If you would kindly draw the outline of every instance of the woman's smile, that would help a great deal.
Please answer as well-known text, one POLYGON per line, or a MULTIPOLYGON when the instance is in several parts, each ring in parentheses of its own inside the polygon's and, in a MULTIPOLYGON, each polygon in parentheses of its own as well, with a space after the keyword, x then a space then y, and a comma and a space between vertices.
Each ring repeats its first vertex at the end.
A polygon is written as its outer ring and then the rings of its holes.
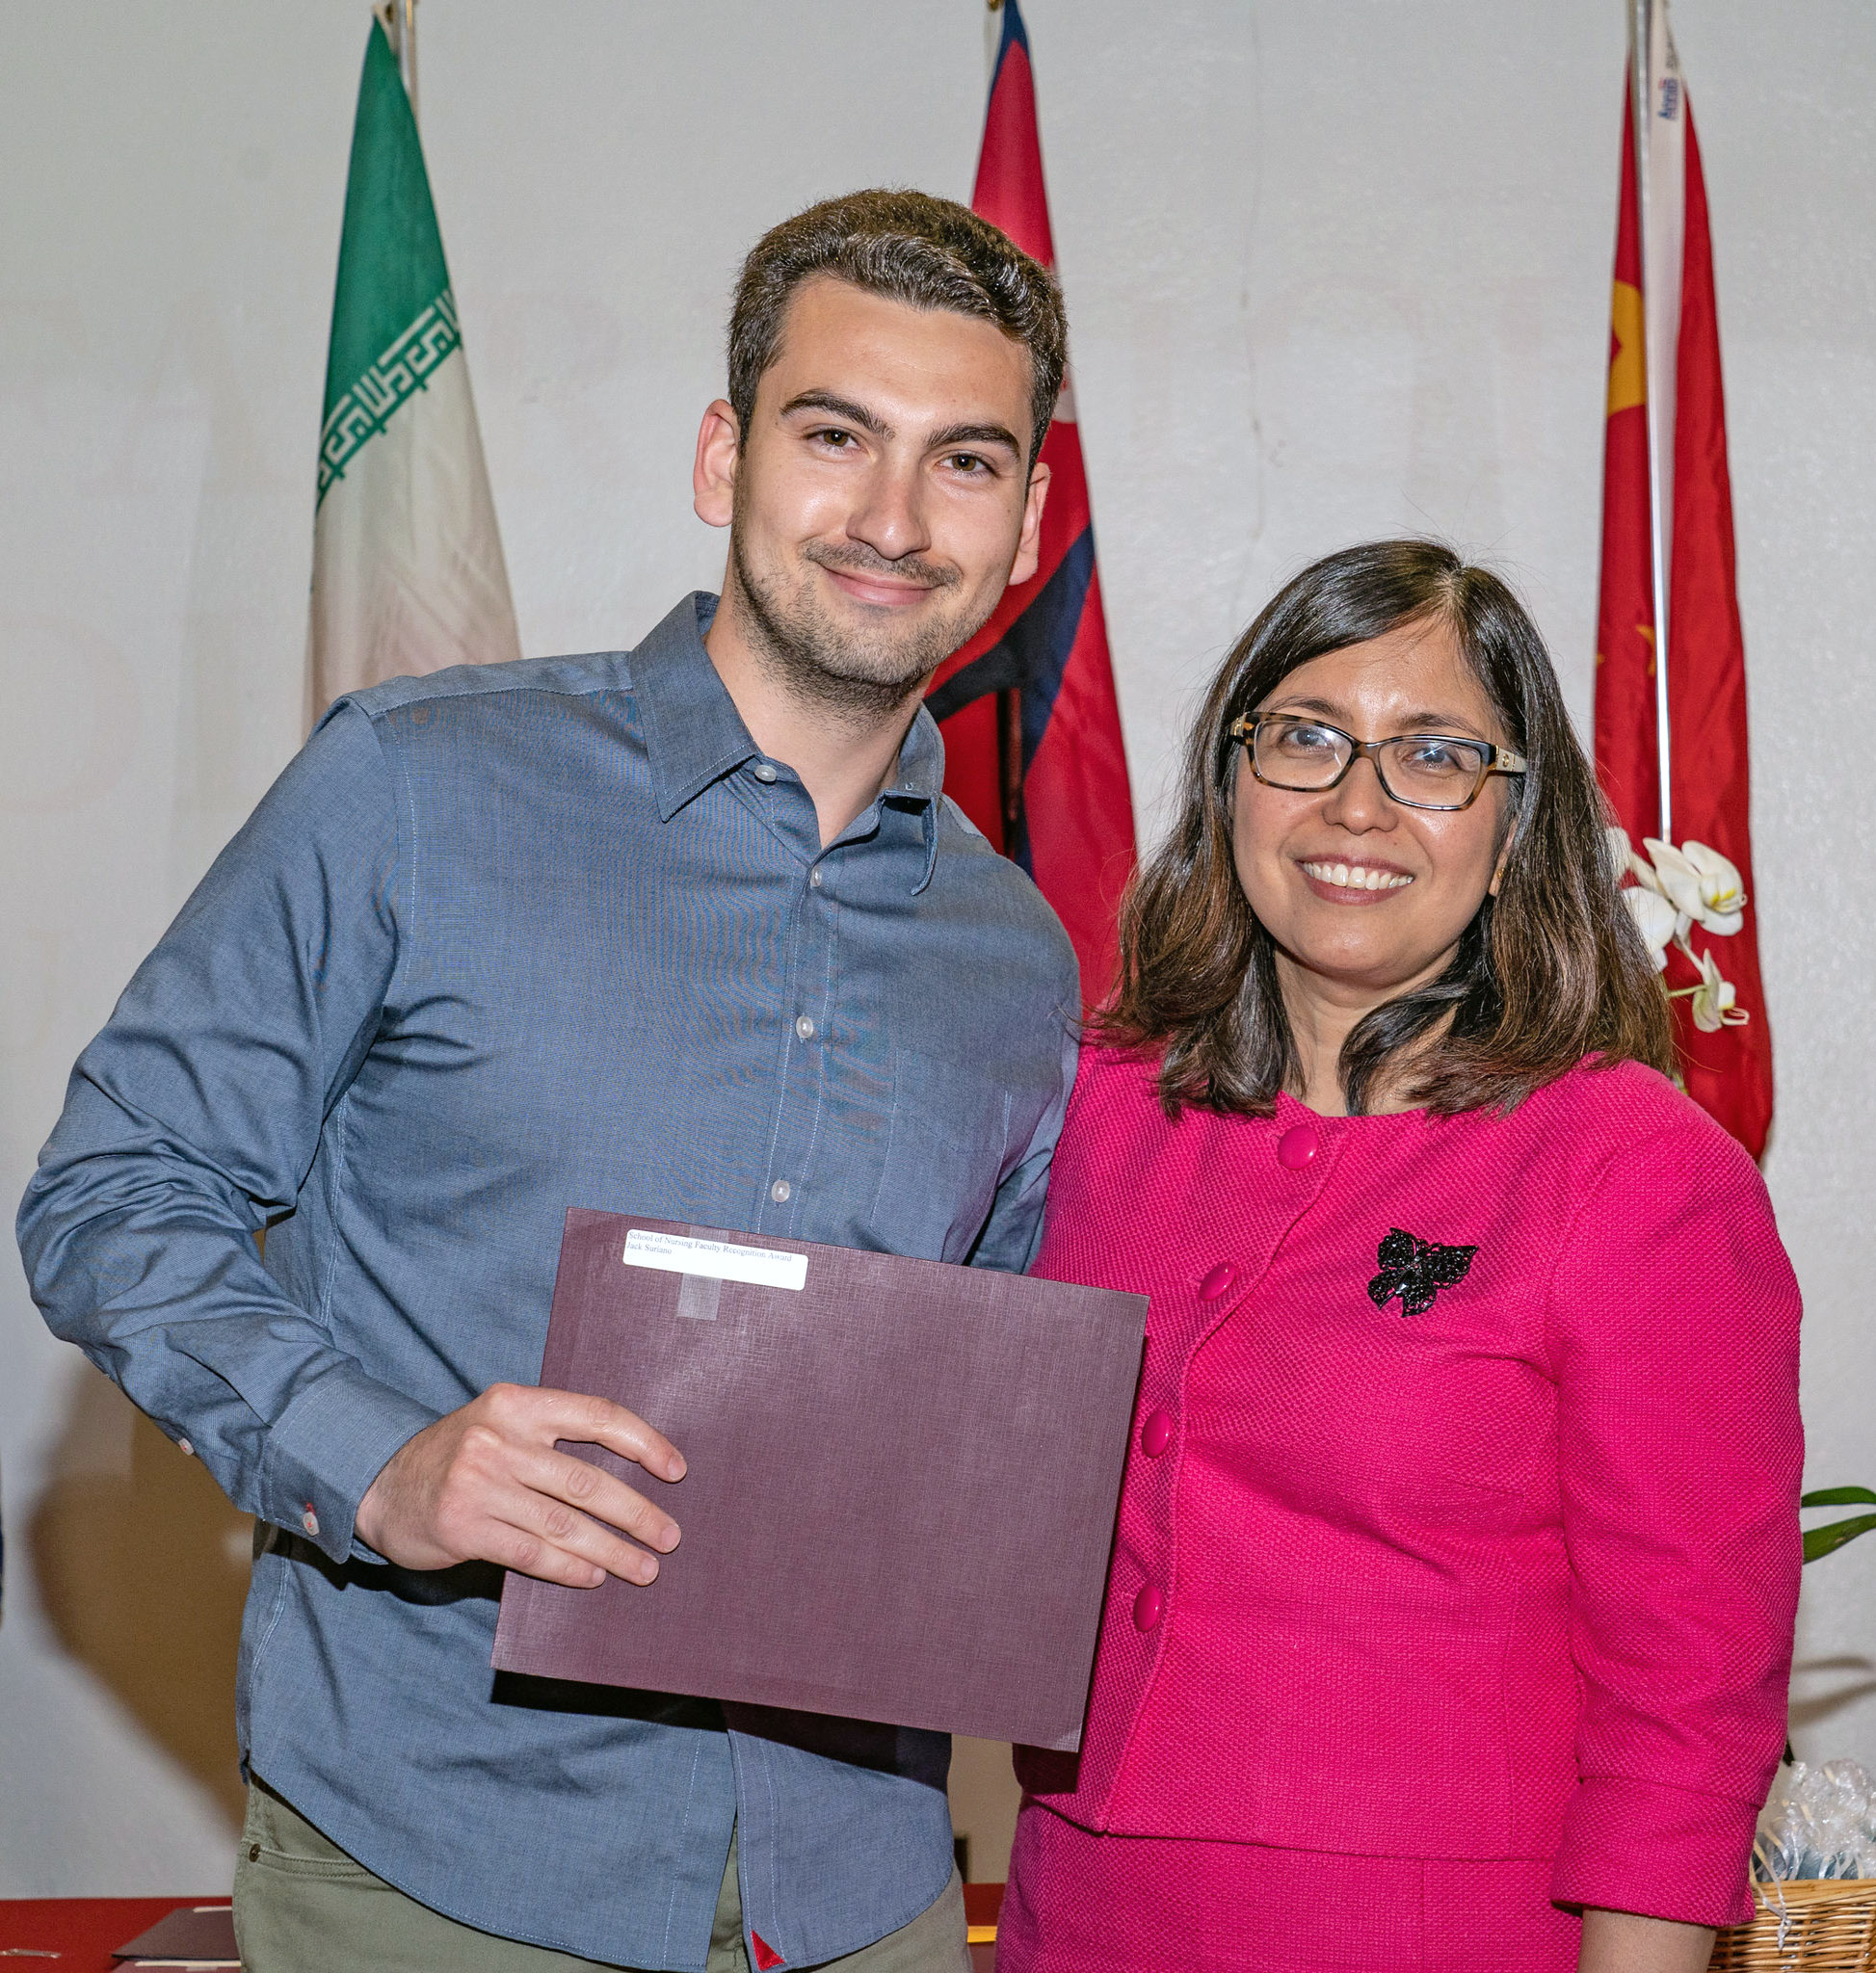
POLYGON ((1297 858, 1297 863, 1314 896, 1334 904, 1367 905, 1381 902, 1415 882, 1413 875, 1396 866, 1361 859, 1354 860, 1329 857, 1297 858))
MULTIPOLYGON (((1328 785, 1312 790, 1266 778, 1246 748, 1235 765, 1232 805, 1234 860, 1246 901, 1274 942, 1290 1021, 1309 1027, 1333 1005, 1333 1043, 1322 1050, 1323 1086, 1311 1092, 1318 1101, 1335 1102, 1334 1069, 1340 1039, 1370 1008, 1440 977, 1490 893, 1505 840, 1509 800, 1503 780, 1491 781, 1450 808, 1418 806, 1396 800, 1373 758, 1356 758, 1328 785)), ((1502 721, 1445 621, 1423 618, 1308 660, 1288 671, 1255 711, 1370 743, 1390 735, 1455 733, 1503 745, 1502 721)), ((1302 758, 1298 770, 1305 778, 1319 763, 1302 758)))

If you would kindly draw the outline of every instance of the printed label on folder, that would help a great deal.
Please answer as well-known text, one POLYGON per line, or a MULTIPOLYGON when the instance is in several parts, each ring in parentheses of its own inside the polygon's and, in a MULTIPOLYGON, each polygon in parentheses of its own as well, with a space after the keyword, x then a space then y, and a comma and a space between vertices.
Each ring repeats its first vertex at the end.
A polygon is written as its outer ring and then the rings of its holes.
POLYGON ((805 1287, 807 1264, 806 1255, 634 1228, 628 1231, 622 1258, 627 1265, 800 1291, 805 1287))

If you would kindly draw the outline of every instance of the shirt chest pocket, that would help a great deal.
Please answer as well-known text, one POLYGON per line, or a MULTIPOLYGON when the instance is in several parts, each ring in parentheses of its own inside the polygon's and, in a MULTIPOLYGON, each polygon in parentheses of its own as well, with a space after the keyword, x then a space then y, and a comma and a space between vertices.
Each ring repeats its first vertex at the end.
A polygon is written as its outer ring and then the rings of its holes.
POLYGON ((976 1065, 903 1047, 895 1052, 888 1141, 871 1214, 873 1228, 884 1248, 911 1256, 963 1262, 989 1215, 1009 1147, 1014 1094, 990 1061, 976 1065))

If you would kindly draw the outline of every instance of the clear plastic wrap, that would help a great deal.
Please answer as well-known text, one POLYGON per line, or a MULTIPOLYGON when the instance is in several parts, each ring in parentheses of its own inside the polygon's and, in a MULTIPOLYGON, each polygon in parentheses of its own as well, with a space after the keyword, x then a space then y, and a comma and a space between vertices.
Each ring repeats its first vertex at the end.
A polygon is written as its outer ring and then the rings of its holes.
POLYGON ((1781 1769, 1759 1822, 1754 1855, 1755 1876, 1764 1882, 1799 1880, 1876 1878, 1876 1787, 1860 1763, 1837 1759, 1815 1769, 1801 1762, 1781 1769))

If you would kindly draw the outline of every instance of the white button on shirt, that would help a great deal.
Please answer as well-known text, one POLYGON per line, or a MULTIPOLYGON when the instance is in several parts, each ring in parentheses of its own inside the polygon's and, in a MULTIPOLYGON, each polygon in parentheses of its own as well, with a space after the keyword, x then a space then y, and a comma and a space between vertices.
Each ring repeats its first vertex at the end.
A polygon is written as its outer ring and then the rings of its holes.
POLYGON ((815 1023, 811 1018, 804 1014, 798 1018, 795 1024, 795 1030, 799 1039, 805 1041, 812 1039, 816 1032, 815 1023))
POLYGON ((792 1187, 786 1179, 777 1179, 771 1187, 771 1198, 778 1203, 785 1203, 791 1197, 792 1187))

